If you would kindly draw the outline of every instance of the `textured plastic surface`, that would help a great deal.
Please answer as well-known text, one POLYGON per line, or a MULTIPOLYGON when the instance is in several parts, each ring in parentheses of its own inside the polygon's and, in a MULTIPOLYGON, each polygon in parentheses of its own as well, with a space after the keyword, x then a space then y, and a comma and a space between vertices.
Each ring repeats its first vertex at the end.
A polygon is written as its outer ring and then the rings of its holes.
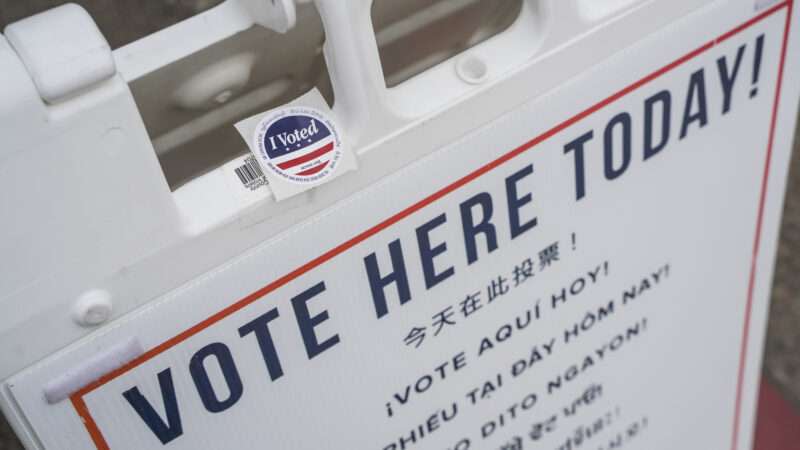
POLYGON ((110 47, 92 19, 84 9, 74 4, 66 4, 7 26, 5 30, 6 37, 22 60, 42 97, 45 101, 53 103, 67 96, 76 94, 112 77, 116 70, 110 47))

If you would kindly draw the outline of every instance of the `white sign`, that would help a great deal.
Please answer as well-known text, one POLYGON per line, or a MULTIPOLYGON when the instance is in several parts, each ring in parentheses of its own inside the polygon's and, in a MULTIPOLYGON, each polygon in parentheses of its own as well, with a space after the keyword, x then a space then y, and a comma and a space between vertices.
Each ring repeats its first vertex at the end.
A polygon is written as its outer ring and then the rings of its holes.
POLYGON ((45 448, 150 449, 481 449, 746 449, 745 393, 753 389, 759 367, 749 340, 754 316, 763 317, 768 282, 757 259, 764 215, 777 215, 778 206, 767 207, 769 181, 777 107, 786 52, 787 4, 782 3, 706 42, 689 43, 685 54, 653 66, 633 51, 504 116, 313 219, 154 302, 109 330, 101 339, 112 343, 135 337, 148 349, 142 356, 73 393, 69 402, 45 406, 40 389, 58 367, 45 363, 13 379, 10 389, 45 448))

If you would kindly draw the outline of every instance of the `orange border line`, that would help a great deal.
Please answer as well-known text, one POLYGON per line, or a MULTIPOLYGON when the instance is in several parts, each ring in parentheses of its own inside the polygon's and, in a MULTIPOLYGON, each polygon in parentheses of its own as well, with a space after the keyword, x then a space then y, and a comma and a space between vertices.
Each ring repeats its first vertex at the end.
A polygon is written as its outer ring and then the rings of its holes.
POLYGON ((755 264, 759 244, 768 173, 778 109, 777 100, 783 75, 783 68, 793 0, 787 0, 772 7, 717 38, 704 44, 680 58, 621 90, 511 151, 419 201, 315 258, 168 340, 154 347, 128 363, 90 383, 71 395, 70 400, 98 450, 108 450, 109 446, 93 418, 83 398, 87 394, 191 337, 203 330, 255 302, 266 295, 389 227, 395 224, 511 160, 585 118, 624 97, 652 81, 673 70, 785 8, 789 8, 779 79, 779 87, 773 112, 769 146, 757 223, 754 257, 752 262, 746 314, 745 335, 741 354, 734 426, 734 450, 738 437, 739 421, 745 357, 755 274, 755 264))

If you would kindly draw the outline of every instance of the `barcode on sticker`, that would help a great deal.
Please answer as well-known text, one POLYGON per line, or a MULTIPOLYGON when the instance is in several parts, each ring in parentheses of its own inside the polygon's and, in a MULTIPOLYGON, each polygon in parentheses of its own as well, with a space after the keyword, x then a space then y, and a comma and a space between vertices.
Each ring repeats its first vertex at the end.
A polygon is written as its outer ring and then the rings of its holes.
POLYGON ((249 156, 244 159, 244 164, 236 168, 235 167, 235 172, 244 187, 253 190, 267 183, 267 181, 258 163, 253 156, 249 156))

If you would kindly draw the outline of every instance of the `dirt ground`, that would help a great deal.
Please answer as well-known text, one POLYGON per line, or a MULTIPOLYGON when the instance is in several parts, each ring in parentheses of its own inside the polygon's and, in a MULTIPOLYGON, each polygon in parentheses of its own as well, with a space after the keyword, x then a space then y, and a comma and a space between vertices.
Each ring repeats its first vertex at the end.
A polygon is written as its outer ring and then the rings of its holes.
MULTIPOLYGON (((776 384, 786 398, 800 409, 800 300, 800 245, 800 140, 796 139, 785 206, 773 293, 764 365, 764 375, 776 384)), ((95 18, 114 48, 157 30, 219 2, 219 0, 78 0, 95 18)), ((64 2, 59 0, 0 0, 0 29, 4 28, 6 24, 64 2)), ((18 450, 22 448, 4 420, 0 416, 0 450, 18 450)))
POLYGON ((796 133, 785 204, 773 290, 764 363, 764 374, 777 385, 787 399, 800 409, 800 279, 797 275, 800 271, 800 125, 796 133))

